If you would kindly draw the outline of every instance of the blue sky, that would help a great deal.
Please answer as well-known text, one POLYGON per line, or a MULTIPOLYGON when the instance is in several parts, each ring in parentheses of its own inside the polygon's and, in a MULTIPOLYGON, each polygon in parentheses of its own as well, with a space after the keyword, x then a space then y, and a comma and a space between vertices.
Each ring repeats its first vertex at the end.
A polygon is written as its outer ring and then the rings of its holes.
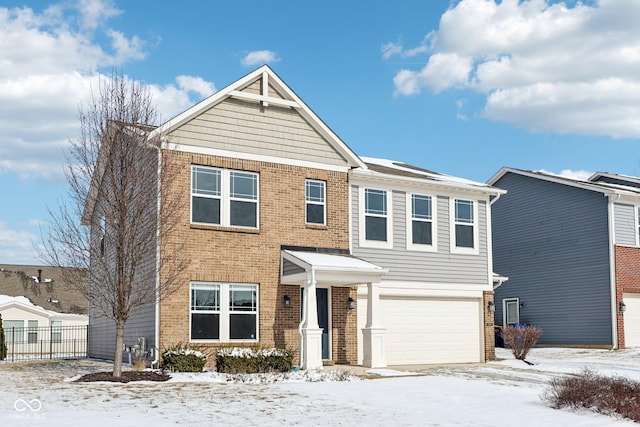
POLYGON ((168 119, 266 62, 358 155, 391 159, 482 182, 506 166, 577 176, 603 171, 640 176, 640 26, 640 3, 635 0, 610 0, 575 2, 493 0, 325 2, 273 1, 267 3, 249 0, 243 2, 82 0, 5 2, 0 7, 0 234, 0 263, 40 264, 33 251, 48 220, 47 207, 54 207, 67 191, 63 176, 64 146, 78 135, 77 109, 99 77, 115 67, 131 78, 150 84, 161 117, 168 119))

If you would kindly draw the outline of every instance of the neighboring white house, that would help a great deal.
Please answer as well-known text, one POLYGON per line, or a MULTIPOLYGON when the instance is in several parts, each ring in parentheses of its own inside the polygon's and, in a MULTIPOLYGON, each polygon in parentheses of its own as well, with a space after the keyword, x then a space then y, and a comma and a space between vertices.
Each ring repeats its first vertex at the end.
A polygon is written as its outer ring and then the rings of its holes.
POLYGON ((88 324, 88 315, 61 313, 45 309, 32 303, 28 298, 21 296, 13 297, 0 294, 0 315, 2 315, 2 326, 5 331, 5 340, 10 353, 22 354, 60 352, 84 352, 86 348, 86 328, 88 324))

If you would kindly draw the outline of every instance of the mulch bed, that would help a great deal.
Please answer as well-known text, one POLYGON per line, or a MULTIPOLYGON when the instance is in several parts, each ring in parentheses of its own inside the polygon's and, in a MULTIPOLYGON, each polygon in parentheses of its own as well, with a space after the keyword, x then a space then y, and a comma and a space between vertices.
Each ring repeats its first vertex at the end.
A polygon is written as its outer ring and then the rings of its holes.
POLYGON ((84 375, 74 382, 95 382, 102 381, 126 383, 136 381, 154 381, 159 382, 166 381, 171 378, 168 374, 149 371, 123 371, 120 377, 114 377, 112 372, 98 372, 84 375))

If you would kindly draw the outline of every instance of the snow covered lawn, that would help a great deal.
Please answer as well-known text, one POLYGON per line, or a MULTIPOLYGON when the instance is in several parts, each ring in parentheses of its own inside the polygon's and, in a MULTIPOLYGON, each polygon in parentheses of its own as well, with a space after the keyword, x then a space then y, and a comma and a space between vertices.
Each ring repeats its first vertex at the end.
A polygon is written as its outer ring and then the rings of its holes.
POLYGON ((380 378, 330 382, 345 375, 334 375, 321 382, 319 373, 296 373, 287 378, 276 376, 244 377, 244 382, 228 382, 225 376, 210 372, 198 374, 172 374, 172 379, 164 383, 75 383, 70 381, 85 373, 109 369, 110 365, 94 361, 74 361, 50 363, 0 364, 0 426, 86 426, 243 425, 288 425, 445 426, 454 425, 497 426, 514 424, 520 426, 607 426, 635 425, 634 423, 585 411, 557 410, 546 407, 540 399, 549 379, 561 374, 579 372, 585 365, 604 375, 618 375, 640 380, 640 350, 625 350, 614 352, 599 350, 542 348, 532 350, 528 359, 536 364, 532 366, 514 360, 508 351, 496 349, 500 360, 483 365, 434 367, 411 371, 375 370, 369 373, 380 378))

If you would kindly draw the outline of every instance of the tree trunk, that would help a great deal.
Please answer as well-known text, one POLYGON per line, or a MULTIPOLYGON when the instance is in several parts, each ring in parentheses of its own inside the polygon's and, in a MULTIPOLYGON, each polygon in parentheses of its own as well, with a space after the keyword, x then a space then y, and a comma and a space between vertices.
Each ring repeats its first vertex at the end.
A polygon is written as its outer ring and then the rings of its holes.
POLYGON ((124 347, 124 322, 120 321, 116 321, 116 337, 115 352, 113 364, 113 377, 121 377, 122 371, 123 345, 124 347))

